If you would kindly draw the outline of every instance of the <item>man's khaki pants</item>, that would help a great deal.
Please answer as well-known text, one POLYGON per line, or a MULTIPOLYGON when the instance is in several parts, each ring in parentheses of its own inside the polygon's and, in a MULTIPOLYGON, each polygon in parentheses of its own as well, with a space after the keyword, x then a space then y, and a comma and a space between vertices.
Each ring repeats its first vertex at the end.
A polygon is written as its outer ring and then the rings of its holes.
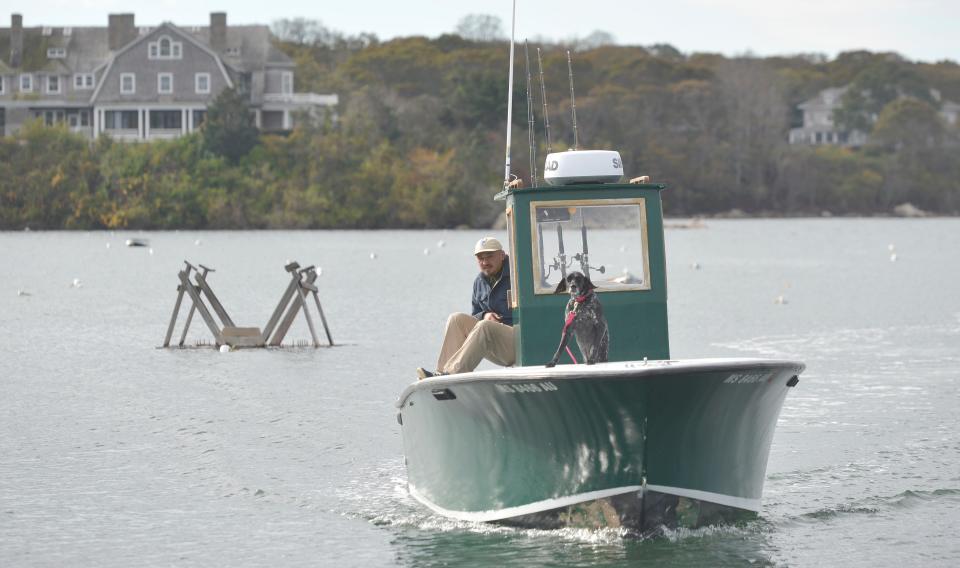
POLYGON ((443 343, 437 365, 437 370, 443 373, 452 374, 468 372, 474 370, 484 358, 504 367, 514 365, 516 358, 513 327, 493 321, 477 319, 470 314, 454 313, 448 319, 443 343))

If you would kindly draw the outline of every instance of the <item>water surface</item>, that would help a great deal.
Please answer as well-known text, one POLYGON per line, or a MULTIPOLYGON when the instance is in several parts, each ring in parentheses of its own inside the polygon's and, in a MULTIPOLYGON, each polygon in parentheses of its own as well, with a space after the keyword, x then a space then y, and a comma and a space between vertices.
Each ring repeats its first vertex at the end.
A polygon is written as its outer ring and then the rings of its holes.
MULTIPOLYGON (((433 363, 447 312, 467 309, 475 267, 469 252, 482 233, 476 231, 68 233, 0 233, 0 427, 0 564, 7 566, 259 566, 468 566, 743 565, 950 566, 960 564, 960 300, 960 220, 711 220, 704 229, 667 230, 671 341, 673 357, 754 356, 803 359, 808 369, 786 400, 772 448, 761 517, 743 525, 670 532, 663 539, 626 541, 615 530, 534 531, 449 521, 424 508, 407 496, 400 437, 392 403, 419 366, 433 363), (282 266, 290 259, 321 266, 320 295, 338 347, 216 352, 211 349, 159 350, 176 296, 177 274, 184 258, 216 268, 209 280, 238 325, 263 327, 289 280, 282 266), (132 236, 149 238, 152 250, 122 246, 132 236)), ((197 317, 187 342, 211 338, 197 317)), ((287 339, 308 339, 307 326, 298 320, 287 339)))

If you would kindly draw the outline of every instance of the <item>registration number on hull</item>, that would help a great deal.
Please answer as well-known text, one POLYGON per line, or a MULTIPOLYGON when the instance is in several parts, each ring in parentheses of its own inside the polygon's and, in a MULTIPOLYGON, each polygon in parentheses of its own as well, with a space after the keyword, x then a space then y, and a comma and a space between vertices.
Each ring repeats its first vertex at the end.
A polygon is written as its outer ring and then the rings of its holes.
POLYGON ((559 387, 548 381, 532 383, 495 384, 495 386, 498 391, 505 393, 519 394, 548 392, 557 391, 559 387))

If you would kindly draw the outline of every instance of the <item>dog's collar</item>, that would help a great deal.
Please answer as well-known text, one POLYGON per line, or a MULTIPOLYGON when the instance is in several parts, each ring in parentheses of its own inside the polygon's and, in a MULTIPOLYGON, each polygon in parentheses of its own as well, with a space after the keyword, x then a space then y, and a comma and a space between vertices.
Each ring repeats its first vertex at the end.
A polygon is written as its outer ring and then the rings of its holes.
POLYGON ((589 297, 590 293, 589 291, 587 294, 585 294, 578 296, 574 297, 574 301, 579 304, 579 303, 583 303, 589 297))

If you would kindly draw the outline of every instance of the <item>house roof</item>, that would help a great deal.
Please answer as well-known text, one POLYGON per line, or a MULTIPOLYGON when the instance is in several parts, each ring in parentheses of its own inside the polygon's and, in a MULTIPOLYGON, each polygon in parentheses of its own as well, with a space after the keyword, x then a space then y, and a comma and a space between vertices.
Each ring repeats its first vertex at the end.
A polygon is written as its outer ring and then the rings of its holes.
POLYGON ((816 96, 801 103, 798 107, 803 110, 832 110, 840 107, 844 93, 848 90, 848 86, 842 87, 833 87, 822 90, 816 96))
MULTIPOLYGON (((19 69, 28 72, 88 73, 106 65, 112 53, 109 47, 109 28, 105 27, 72 27, 68 36, 62 27, 50 28, 49 36, 43 34, 44 27, 23 27, 23 51, 19 69), (62 59, 51 59, 46 56, 48 47, 66 47, 66 57, 62 59)), ((227 26, 225 50, 217 54, 223 62, 239 72, 248 72, 269 67, 294 67, 293 61, 273 45, 269 27, 262 25, 244 25, 240 26, 227 26), (233 55, 229 48, 239 48, 239 55, 233 55)), ((117 51, 118 53, 160 27, 169 26, 212 53, 209 27, 179 27, 166 23, 154 28, 140 28, 141 34, 134 40, 117 51)), ((10 65, 10 53, 11 27, 0 28, 0 70, 8 68, 8 73, 17 71, 10 65)))

